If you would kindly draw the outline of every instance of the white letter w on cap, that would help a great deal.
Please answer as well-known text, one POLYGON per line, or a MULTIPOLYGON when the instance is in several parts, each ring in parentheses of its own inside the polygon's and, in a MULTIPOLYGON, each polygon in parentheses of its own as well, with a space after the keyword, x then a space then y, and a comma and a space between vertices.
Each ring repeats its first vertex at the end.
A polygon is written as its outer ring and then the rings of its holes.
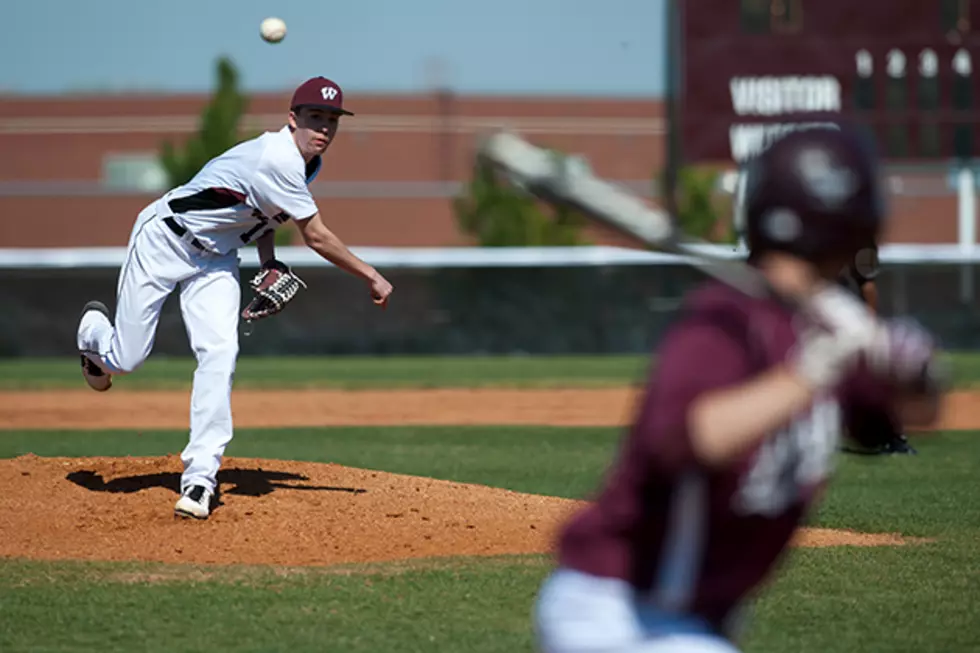
POLYGON ((337 89, 333 87, 321 87, 321 94, 324 100, 332 100, 336 98, 337 94, 337 89))

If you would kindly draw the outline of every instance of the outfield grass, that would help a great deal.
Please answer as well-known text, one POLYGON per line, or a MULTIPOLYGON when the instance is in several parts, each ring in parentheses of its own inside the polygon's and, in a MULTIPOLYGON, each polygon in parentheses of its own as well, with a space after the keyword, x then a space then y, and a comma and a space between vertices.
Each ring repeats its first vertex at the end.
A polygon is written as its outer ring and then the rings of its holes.
MULTIPOLYGON (((620 386, 641 379, 649 364, 648 359, 641 356, 576 356, 366 357, 240 357, 234 380, 237 388, 273 387, 292 388, 306 387, 348 389, 393 388, 479 387, 597 387, 620 386)), ((0 390, 71 388, 84 387, 77 358, 0 358, 0 390)), ((152 357, 136 373, 114 379, 114 389, 189 389, 195 366, 193 358, 152 357)))
MULTIPOLYGON (((0 562, 0 651, 360 651, 531 651, 529 614, 537 587, 550 568, 547 556, 523 556, 293 570, 187 567, 146 564, 0 562)), ((901 533, 934 539, 931 543, 892 548, 795 550, 783 574, 759 602, 745 651, 779 653, 974 652, 980 638, 978 585, 980 581, 980 502, 976 501, 977 471, 980 467, 980 435, 961 433, 914 439, 921 456, 884 458, 843 456, 838 478, 814 523, 825 526, 901 533)), ((620 434, 617 429, 569 428, 366 428, 240 432, 229 448, 228 455, 328 461, 577 498, 587 497, 603 472, 620 434)), ((177 451, 184 445, 183 433, 0 433, 0 457, 31 451, 40 455, 151 455, 177 451)))
MULTIPOLYGON (((235 380, 237 388, 279 387, 284 388, 324 388, 347 389, 465 387, 608 387, 632 384, 642 380, 649 367, 649 357, 628 355, 614 356, 456 356, 330 357, 242 357, 238 363, 235 380)), ((0 390, 84 388, 76 358, 9 358, 0 360, 0 390)), ((196 363, 190 358, 152 357, 134 374, 114 379, 114 390, 188 389, 196 363)), ((980 352, 964 352, 949 356, 955 384, 961 387, 980 386, 980 352)))

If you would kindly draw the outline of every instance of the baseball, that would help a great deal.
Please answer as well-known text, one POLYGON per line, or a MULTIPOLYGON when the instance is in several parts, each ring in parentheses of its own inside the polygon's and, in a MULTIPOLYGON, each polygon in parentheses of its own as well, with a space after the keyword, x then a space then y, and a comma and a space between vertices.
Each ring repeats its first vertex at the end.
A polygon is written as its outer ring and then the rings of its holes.
POLYGON ((287 30, 285 22, 281 19, 276 17, 269 17, 262 21, 260 28, 261 35, 264 40, 271 43, 277 43, 283 40, 286 34, 287 30))

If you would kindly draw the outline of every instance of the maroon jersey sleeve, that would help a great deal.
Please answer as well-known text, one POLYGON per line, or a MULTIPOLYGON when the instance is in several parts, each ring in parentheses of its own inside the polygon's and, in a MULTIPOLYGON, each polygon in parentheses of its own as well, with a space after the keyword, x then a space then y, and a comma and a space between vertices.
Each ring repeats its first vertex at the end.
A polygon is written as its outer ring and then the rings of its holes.
POLYGON ((704 393, 738 383, 749 377, 752 371, 746 342, 737 316, 725 311, 698 312, 676 324, 661 345, 660 354, 634 424, 634 435, 646 451, 651 462, 661 474, 678 473, 697 464, 688 429, 688 413, 694 401, 704 393))

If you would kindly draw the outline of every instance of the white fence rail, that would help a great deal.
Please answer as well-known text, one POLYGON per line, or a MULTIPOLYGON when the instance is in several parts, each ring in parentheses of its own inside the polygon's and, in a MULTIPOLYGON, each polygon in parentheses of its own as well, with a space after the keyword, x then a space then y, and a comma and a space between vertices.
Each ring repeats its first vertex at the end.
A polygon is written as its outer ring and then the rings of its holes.
MULTIPOLYGON (((604 246, 584 246, 580 247, 469 247, 421 248, 352 247, 353 252, 376 267, 389 269, 408 268, 534 267, 641 265, 665 265, 686 263, 687 257, 635 249, 604 246)), ((0 269, 85 268, 119 267, 123 263, 126 251, 124 247, 96 247, 92 248, 0 248, 0 269)), ((970 265, 980 263, 980 246, 964 246, 956 244, 891 244, 880 247, 881 265, 970 265)), ((277 257, 292 266, 303 267, 332 266, 307 247, 277 247, 277 257)), ((730 246, 710 245, 703 248, 706 252, 731 258, 743 258, 745 253, 730 246)), ((241 252, 242 267, 258 267, 257 255, 247 249, 241 252)))

